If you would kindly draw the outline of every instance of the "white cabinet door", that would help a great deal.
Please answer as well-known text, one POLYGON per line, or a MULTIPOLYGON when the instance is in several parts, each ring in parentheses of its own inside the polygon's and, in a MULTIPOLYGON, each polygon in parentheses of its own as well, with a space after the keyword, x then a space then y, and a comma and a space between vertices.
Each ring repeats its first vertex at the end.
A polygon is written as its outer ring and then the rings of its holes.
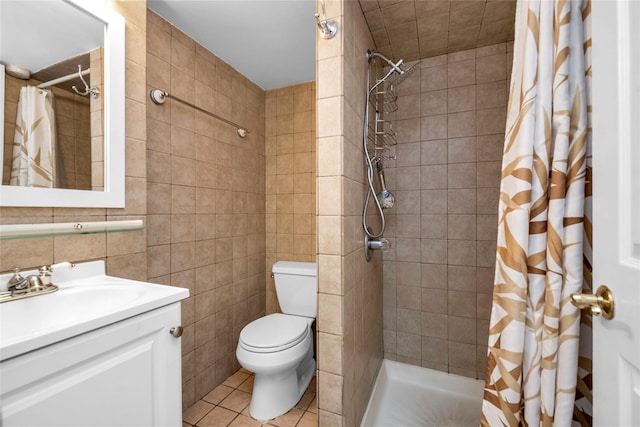
POLYGON ((593 56, 593 172, 594 246, 593 289, 605 284, 612 290, 615 302, 615 317, 608 321, 597 317, 593 319, 594 338, 593 391, 594 413, 594 426, 640 426, 640 25, 640 3, 636 0, 607 1, 596 0, 592 2, 593 56))
POLYGON ((0 379, 1 424, 5 427, 21 426, 181 426, 181 351, 180 340, 173 337, 168 330, 180 322, 180 304, 173 304, 24 355, 4 361, 0 365, 0 379))

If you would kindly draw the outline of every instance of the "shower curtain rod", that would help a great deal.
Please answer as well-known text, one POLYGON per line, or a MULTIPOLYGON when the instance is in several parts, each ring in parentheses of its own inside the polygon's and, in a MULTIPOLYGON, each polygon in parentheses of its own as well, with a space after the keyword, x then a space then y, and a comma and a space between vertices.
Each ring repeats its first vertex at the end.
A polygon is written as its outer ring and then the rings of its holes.
POLYGON ((165 100, 169 98, 173 99, 197 110, 225 123, 233 126, 237 128, 237 133, 241 138, 245 138, 250 131, 249 129, 239 125, 236 123, 195 105, 187 101, 173 95, 172 95, 165 91, 158 89, 152 89, 150 92, 150 98, 154 103, 159 105, 164 104, 165 100))
MULTIPOLYGON (((79 77, 78 71, 73 73, 39 84, 37 87, 41 89, 48 88, 46 87, 57 85, 57 84, 72 80, 79 77)), ((88 69, 82 71, 80 75, 84 76, 90 73, 90 68, 86 68, 88 69)))

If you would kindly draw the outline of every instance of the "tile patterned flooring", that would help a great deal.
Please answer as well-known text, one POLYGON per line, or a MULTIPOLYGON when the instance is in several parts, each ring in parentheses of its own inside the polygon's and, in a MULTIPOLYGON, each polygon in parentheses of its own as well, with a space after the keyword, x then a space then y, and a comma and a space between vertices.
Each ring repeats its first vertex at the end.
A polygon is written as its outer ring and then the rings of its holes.
POLYGON ((183 412, 183 427, 240 427, 265 426, 288 427, 318 427, 317 414, 316 378, 314 377, 303 396, 293 409, 277 418, 264 422, 253 419, 249 414, 248 406, 251 398, 254 376, 251 372, 240 369, 199 401, 183 412))

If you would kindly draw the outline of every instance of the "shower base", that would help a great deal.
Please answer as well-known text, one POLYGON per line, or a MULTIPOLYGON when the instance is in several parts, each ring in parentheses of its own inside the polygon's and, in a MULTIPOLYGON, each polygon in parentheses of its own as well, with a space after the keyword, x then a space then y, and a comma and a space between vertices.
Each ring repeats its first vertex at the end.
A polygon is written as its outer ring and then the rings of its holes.
POLYGON ((476 427, 480 424, 481 410, 484 382, 469 378, 384 359, 360 427, 446 427, 476 427))

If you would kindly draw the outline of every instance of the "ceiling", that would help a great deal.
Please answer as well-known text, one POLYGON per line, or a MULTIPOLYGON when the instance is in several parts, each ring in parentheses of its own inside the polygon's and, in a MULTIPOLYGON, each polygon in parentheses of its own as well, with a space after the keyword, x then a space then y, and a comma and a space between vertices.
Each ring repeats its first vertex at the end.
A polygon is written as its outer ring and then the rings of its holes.
POLYGON ((516 0, 359 0, 361 6, 378 51, 395 60, 403 59, 410 61, 513 40, 516 0))
POLYGON ((315 0, 148 0, 148 7, 185 33, 262 88, 267 90, 315 80, 315 0))
POLYGON ((65 2, 57 2, 44 0, 18 1, 8 1, 2 0, 0 4, 0 62, 6 65, 14 65, 26 68, 33 73, 71 57, 85 53, 103 45, 104 23, 65 2), (53 15, 57 19, 50 19, 53 15))
MULTIPOLYGON (((184 32, 265 90, 315 80, 315 0, 148 0, 148 7, 184 32)), ((513 40, 515 8, 516 0, 358 0, 378 50, 392 59, 409 61, 513 40)))

